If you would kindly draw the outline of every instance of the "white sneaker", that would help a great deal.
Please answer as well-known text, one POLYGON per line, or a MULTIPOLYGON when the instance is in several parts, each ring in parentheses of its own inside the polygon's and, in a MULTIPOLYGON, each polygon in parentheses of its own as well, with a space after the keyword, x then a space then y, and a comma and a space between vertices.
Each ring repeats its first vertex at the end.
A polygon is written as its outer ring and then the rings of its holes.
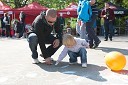
POLYGON ((86 68, 87 67, 87 63, 82 63, 82 67, 86 68))
POLYGON ((37 59, 33 59, 32 63, 35 64, 37 64, 41 62, 37 59))

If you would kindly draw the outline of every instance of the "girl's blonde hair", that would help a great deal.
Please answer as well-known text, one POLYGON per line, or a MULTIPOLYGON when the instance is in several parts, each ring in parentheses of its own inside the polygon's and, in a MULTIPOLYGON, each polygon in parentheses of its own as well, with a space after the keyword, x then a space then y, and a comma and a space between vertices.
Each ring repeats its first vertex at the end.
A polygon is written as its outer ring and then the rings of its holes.
POLYGON ((71 34, 67 34, 63 35, 63 41, 62 39, 63 45, 68 46, 73 46, 77 43, 76 42, 74 38, 71 34))

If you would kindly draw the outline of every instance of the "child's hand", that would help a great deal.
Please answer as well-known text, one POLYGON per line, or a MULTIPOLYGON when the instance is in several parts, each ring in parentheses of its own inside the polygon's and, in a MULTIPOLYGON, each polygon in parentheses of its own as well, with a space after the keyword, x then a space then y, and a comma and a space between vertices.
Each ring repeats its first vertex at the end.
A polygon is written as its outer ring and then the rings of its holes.
POLYGON ((58 65, 59 63, 59 61, 56 61, 55 65, 58 65))

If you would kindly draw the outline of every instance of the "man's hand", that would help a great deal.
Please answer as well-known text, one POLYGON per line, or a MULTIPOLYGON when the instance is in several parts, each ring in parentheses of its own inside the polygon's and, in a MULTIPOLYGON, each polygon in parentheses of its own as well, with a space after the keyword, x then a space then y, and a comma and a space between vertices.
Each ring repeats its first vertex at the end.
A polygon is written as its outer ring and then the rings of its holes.
POLYGON ((51 57, 49 57, 45 59, 45 64, 49 65, 53 64, 52 63, 51 57))
POLYGON ((60 43, 59 39, 55 39, 53 43, 53 47, 56 48, 58 47, 60 43))

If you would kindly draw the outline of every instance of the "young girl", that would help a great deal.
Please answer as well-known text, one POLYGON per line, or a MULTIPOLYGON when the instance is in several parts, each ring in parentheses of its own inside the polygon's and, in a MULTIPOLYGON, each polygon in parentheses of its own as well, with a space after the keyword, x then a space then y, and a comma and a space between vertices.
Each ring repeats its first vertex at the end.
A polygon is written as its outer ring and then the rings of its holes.
POLYGON ((82 67, 87 67, 87 54, 86 56, 87 53, 86 48, 89 48, 89 44, 87 43, 85 39, 74 38, 71 34, 65 34, 63 37, 63 41, 62 41, 64 46, 65 46, 58 58, 58 59, 55 65, 56 65, 60 64, 58 63, 62 61, 60 60, 63 60, 64 56, 65 58, 67 54, 68 54, 70 58, 69 59, 69 64, 72 64, 77 63, 77 57, 79 57, 80 55, 82 67))

